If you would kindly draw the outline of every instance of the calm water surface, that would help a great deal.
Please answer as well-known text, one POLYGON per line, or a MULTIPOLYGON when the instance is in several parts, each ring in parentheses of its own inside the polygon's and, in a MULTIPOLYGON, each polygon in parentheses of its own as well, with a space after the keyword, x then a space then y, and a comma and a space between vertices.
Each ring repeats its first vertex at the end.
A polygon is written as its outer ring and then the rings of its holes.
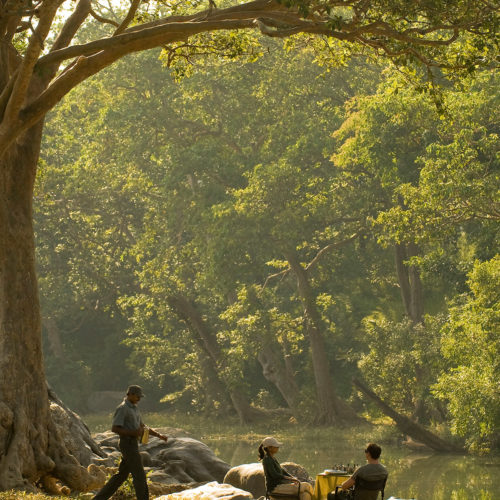
MULTIPOLYGON (((414 452, 404 448, 387 445, 383 445, 382 462, 388 469, 390 473, 386 489, 385 500, 392 496, 397 498, 423 500, 500 500, 500 456, 480 457, 414 452)), ((312 477, 337 463, 366 464, 363 451, 365 443, 361 444, 359 450, 354 450, 349 443, 302 442, 296 441, 282 446, 277 456, 280 462, 292 461, 303 465, 312 477)), ((257 443, 234 441, 226 438, 218 440, 202 439, 220 458, 232 465, 257 462, 257 443)))

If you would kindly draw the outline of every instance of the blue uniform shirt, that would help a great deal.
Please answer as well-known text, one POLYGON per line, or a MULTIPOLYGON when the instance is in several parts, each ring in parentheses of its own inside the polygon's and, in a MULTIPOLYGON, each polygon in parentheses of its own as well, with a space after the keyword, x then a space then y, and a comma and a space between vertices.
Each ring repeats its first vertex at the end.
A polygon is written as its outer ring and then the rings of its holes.
POLYGON ((126 397, 123 402, 116 408, 112 423, 112 426, 119 426, 129 430, 135 430, 139 428, 142 422, 141 416, 139 411, 136 405, 132 404, 126 397))

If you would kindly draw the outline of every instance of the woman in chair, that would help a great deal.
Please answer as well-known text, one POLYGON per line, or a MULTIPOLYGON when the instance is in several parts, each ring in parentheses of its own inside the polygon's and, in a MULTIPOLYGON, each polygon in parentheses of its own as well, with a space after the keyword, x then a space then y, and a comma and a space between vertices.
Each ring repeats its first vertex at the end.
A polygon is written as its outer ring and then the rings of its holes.
POLYGON ((306 482, 302 482, 284 470, 274 456, 278 451, 282 443, 278 442, 274 437, 266 437, 262 442, 258 450, 260 460, 262 460, 266 483, 266 490, 272 497, 275 492, 281 496, 285 495, 294 496, 300 496, 300 500, 311 500, 313 496, 313 490, 311 485, 306 482))

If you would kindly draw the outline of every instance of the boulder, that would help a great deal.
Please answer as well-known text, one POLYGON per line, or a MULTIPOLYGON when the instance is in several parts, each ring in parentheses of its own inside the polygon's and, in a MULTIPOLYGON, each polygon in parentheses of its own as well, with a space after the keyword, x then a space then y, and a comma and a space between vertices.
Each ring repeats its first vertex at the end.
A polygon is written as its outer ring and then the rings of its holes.
POLYGON ((295 477, 296 477, 302 482, 307 482, 314 486, 314 479, 310 477, 307 470, 302 466, 293 462, 285 462, 280 465, 288 472, 295 477))
POLYGON ((265 495, 265 481, 262 464, 260 463, 252 463, 250 464, 244 464, 236 466, 230 469, 225 476, 223 482, 251 493, 255 499, 265 495))
POLYGON ((183 437, 185 438, 169 438, 167 443, 160 442, 162 445, 160 450, 149 448, 145 448, 154 458, 163 461, 175 477, 182 472, 187 476, 182 480, 178 482, 194 482, 217 481, 222 482, 225 475, 230 468, 230 466, 215 455, 211 449, 203 443, 192 438, 183 437))
POLYGON ((147 475, 148 481, 164 484, 178 484, 177 480, 173 478, 174 477, 161 470, 155 469, 145 469, 147 475))
MULTIPOLYGON (((252 463, 250 464, 244 464, 234 467, 229 470, 224 478, 223 482, 252 493, 255 499, 265 495, 265 480, 262 463, 252 463)), ((301 466, 292 462, 285 462, 281 464, 284 469, 291 474, 304 482, 308 482, 313 485, 314 481, 309 476, 306 470, 301 466)))
POLYGON ((214 481, 195 488, 161 496, 156 498, 155 500, 213 500, 217 499, 230 500, 253 500, 252 494, 234 487, 228 484, 221 484, 214 481))
POLYGON ((105 453, 100 448, 96 441, 92 437, 88 428, 80 417, 65 405, 49 386, 47 389, 50 403, 50 412, 54 423, 58 429, 67 449, 78 461, 82 465, 86 467, 91 464, 94 458, 104 457, 105 453))
MULTIPOLYGON (((184 483, 191 483, 198 484, 203 482, 222 481, 230 466, 216 456, 210 448, 201 442, 190 437, 173 437, 173 434, 181 435, 186 433, 178 429, 165 428, 158 431, 169 436, 167 443, 153 436, 148 443, 140 446, 143 463, 148 472, 148 476, 155 477, 154 481, 165 484, 184 483)), ((117 464, 117 460, 121 455, 118 448, 118 436, 110 432, 98 434, 94 438, 107 453, 107 458, 96 457, 93 461, 96 465, 112 466, 117 464)))

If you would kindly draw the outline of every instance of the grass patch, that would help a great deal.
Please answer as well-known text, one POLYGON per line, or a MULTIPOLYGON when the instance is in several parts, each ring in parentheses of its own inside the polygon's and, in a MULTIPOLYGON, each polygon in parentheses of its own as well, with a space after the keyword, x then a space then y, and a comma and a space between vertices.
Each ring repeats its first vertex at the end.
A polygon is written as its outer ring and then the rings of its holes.
MULTIPOLYGON (((373 436, 374 429, 385 429, 385 433, 392 435, 397 434, 395 427, 385 422, 379 422, 374 426, 369 424, 352 427, 320 427, 307 425, 291 420, 287 417, 276 417, 262 421, 242 425, 237 418, 212 418, 195 414, 177 414, 169 412, 161 413, 157 412, 153 413, 142 412, 143 421, 149 426, 154 428, 167 427, 179 428, 191 434, 197 439, 212 441, 237 438, 242 441, 251 442, 257 441, 266 436, 273 435, 282 437, 286 436, 289 440, 300 441, 318 438, 336 440, 340 438, 352 440, 356 442, 368 435, 373 436)), ((90 414, 82 417, 93 434, 110 430, 112 418, 112 414, 90 414)), ((378 435, 384 432, 377 432, 378 435)))

